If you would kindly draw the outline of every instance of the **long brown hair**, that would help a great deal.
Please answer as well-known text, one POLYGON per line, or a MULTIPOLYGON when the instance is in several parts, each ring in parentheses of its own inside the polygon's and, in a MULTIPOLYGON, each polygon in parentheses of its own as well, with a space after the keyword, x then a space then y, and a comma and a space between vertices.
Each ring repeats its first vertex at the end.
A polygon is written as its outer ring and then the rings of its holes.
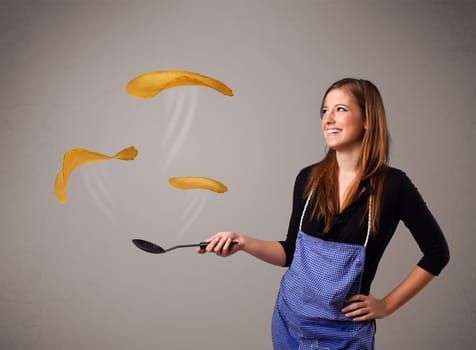
POLYGON ((344 78, 331 85, 324 94, 321 104, 321 110, 327 95, 330 91, 339 88, 343 88, 350 92, 355 98, 365 119, 366 129, 362 140, 360 157, 358 162, 359 166, 358 173, 347 194, 342 205, 339 200, 338 181, 338 167, 335 150, 329 148, 323 160, 316 164, 313 168, 304 193, 305 197, 313 193, 311 200, 313 218, 319 217, 324 219, 324 232, 329 232, 333 218, 340 210, 348 206, 359 194, 359 186, 362 180, 369 180, 371 185, 371 197, 373 198, 371 218, 371 234, 376 234, 378 227, 377 223, 380 213, 381 198, 385 169, 387 168, 389 153, 389 135, 387 127, 385 110, 382 98, 376 86, 368 80, 349 78, 344 78))

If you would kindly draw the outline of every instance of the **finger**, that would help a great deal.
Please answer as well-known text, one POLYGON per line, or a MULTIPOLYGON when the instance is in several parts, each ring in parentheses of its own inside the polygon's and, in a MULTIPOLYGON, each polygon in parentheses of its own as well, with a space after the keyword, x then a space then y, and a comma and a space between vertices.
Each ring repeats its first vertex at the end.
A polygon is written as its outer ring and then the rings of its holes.
POLYGON ((347 299, 346 298, 346 302, 350 302, 361 301, 365 300, 367 297, 367 296, 359 294, 358 294, 356 295, 355 295, 347 299))
POLYGON ((216 235, 214 235, 210 237, 205 240, 205 242, 209 243, 216 239, 216 235))
POLYGON ((370 313, 368 313, 366 314, 358 317, 354 317, 353 320, 354 321, 358 322, 370 320, 374 318, 370 313))
POLYGON ((345 316, 349 318, 355 318, 362 317, 368 315, 370 310, 366 308, 359 308, 359 309, 349 312, 345 313, 345 316))
POLYGON ((360 308, 367 306, 367 304, 366 299, 358 299, 355 297, 353 297, 345 301, 351 303, 342 309, 341 311, 343 312, 347 312, 359 309, 360 308), (356 299, 354 300, 349 300, 351 299, 356 299))
POLYGON ((224 245, 226 242, 226 238, 222 238, 217 238, 217 242, 213 250, 216 254, 221 255, 223 253, 223 249, 224 245))
POLYGON ((348 305, 341 309, 342 312, 347 312, 359 309, 367 306, 367 304, 365 300, 359 301, 348 301, 348 300, 345 302, 350 302, 352 303, 348 305))
POLYGON ((360 316, 364 314, 365 313, 362 308, 346 312, 345 315, 346 317, 351 318, 360 316))
POLYGON ((207 246, 205 250, 207 251, 205 252, 214 252, 215 247, 219 240, 219 238, 218 237, 214 237, 209 241, 207 246))
POLYGON ((357 303, 355 303, 350 305, 349 305, 342 309, 341 312, 346 313, 354 312, 362 307, 363 306, 357 303))
POLYGON ((223 250, 227 250, 226 251, 230 249, 231 245, 232 239, 228 237, 225 242, 223 246, 223 250))

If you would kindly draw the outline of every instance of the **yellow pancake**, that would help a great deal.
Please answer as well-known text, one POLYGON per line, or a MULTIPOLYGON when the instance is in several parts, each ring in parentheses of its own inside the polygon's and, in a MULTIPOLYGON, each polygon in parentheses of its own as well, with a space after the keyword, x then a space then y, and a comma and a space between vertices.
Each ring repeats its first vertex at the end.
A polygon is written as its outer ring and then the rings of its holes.
POLYGON ((126 91, 132 96, 140 98, 151 98, 164 90, 172 87, 188 85, 196 85, 205 86, 216 90, 227 96, 233 96, 233 92, 230 88, 220 81, 194 72, 179 70, 167 70, 165 71, 160 71, 148 72, 140 75, 131 80, 126 86, 126 91))
POLYGON ((203 189, 213 191, 219 193, 223 193, 227 191, 227 187, 222 183, 216 180, 205 177, 193 176, 191 177, 173 177, 168 179, 169 184, 173 187, 179 189, 183 190, 198 189, 203 189))
POLYGON ((137 155, 138 151, 133 147, 129 147, 112 156, 109 156, 88 150, 84 149, 72 149, 64 154, 62 169, 57 174, 54 185, 54 191, 58 201, 63 204, 66 202, 66 189, 69 176, 73 171, 75 169, 80 166, 91 163, 99 162, 112 159, 127 160, 133 160, 137 155))

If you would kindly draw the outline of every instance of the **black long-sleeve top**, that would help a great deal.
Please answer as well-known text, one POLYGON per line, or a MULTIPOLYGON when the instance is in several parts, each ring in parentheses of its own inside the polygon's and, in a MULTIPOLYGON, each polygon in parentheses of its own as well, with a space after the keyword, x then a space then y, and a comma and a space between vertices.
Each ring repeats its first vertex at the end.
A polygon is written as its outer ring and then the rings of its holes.
MULTIPOLYGON (((378 232, 370 237, 367 245, 365 263, 361 289, 361 294, 368 294, 380 260, 401 219, 413 236, 423 254, 417 265, 434 275, 438 275, 449 261, 449 249, 442 231, 416 188, 406 174, 399 169, 388 167, 384 180, 380 215, 378 223, 378 232)), ((363 193, 340 214, 335 215, 329 232, 323 234, 324 224, 323 220, 318 219, 310 220, 312 210, 310 204, 307 209, 303 220, 302 232, 325 240, 363 245, 365 241, 367 230, 368 197, 370 193, 370 183, 364 181, 360 184, 363 188, 363 193)), ((303 195, 305 187, 313 166, 311 165, 301 170, 296 179, 294 188, 292 212, 287 236, 285 241, 279 242, 283 245, 286 255, 286 266, 290 266, 294 253, 297 234, 302 213, 306 200, 303 195)))

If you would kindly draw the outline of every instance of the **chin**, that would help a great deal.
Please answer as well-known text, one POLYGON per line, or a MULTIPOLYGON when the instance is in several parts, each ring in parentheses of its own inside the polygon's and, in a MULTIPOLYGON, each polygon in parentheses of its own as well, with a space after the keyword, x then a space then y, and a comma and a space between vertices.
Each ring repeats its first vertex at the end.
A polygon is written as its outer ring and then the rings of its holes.
POLYGON ((326 142, 327 147, 330 149, 336 150, 338 149, 340 145, 338 143, 332 142, 326 142))

